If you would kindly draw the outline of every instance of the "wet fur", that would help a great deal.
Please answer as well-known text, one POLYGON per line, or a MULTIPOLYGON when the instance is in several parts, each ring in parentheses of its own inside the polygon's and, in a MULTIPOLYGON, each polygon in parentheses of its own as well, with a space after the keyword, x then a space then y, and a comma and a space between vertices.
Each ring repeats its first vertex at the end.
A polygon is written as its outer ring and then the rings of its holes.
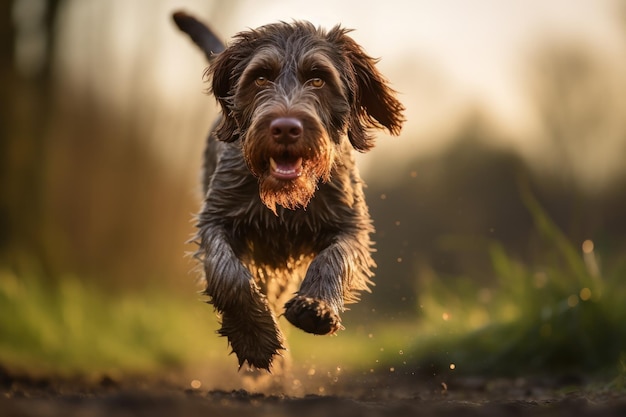
POLYGON ((314 334, 332 334, 341 328, 340 313, 345 310, 345 304, 357 301, 359 292, 368 290, 373 274, 372 243, 370 236, 374 231, 363 193, 363 183, 355 166, 354 150, 366 151, 374 147, 372 129, 383 128, 397 135, 403 122, 403 108, 369 56, 346 34, 350 31, 337 26, 326 32, 307 22, 278 23, 239 33, 227 48, 215 55, 215 36, 207 27, 188 15, 180 12, 173 15, 177 25, 200 46, 212 62, 207 72, 211 82, 211 89, 223 111, 210 138, 205 153, 203 182, 205 197, 197 222, 197 258, 202 262, 206 284, 205 294, 221 316, 220 334, 227 338, 240 363, 268 370, 285 345, 276 317, 282 314, 295 326, 314 334), (292 144, 279 143, 269 132, 269 123, 280 117, 296 118, 303 126, 302 136, 292 144), (302 174, 291 180, 278 179, 270 173, 269 159, 282 156, 302 157, 302 174), (318 78, 325 82, 321 88, 314 87, 310 80, 318 78))

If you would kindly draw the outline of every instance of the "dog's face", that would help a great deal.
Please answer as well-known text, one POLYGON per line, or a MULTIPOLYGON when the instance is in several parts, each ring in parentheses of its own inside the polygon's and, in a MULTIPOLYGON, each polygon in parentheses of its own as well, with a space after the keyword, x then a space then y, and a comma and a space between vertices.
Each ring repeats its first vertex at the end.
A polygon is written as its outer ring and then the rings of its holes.
POLYGON ((217 57, 209 70, 212 80, 212 90, 222 107, 223 117, 215 133, 219 139, 225 141, 240 140, 244 157, 251 172, 259 179, 260 195, 265 205, 276 212, 276 204, 291 209, 306 207, 316 190, 319 182, 329 180, 337 158, 341 155, 341 144, 347 137, 356 150, 365 151, 373 147, 373 138, 368 131, 373 128, 385 128, 394 135, 399 133, 403 119, 402 113, 404 109, 375 66, 375 60, 371 58, 347 35, 348 31, 338 26, 326 32, 306 22, 272 24, 238 34, 231 45, 217 57))

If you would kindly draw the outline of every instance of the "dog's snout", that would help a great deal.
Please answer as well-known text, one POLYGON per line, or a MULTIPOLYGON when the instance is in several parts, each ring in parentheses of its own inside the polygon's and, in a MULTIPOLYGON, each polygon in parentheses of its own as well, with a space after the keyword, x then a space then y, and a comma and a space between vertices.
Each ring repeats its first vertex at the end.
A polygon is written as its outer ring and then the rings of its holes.
POLYGON ((293 117, 281 117, 275 119, 271 122, 269 128, 272 136, 278 143, 292 143, 297 141, 302 136, 303 128, 301 121, 293 117))

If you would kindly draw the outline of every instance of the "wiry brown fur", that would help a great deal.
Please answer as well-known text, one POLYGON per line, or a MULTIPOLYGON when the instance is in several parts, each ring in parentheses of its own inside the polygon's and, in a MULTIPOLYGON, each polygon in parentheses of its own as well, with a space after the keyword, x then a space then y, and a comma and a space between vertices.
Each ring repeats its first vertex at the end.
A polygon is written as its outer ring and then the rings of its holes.
MULTIPOLYGON (((369 56, 347 35, 348 31, 338 26, 326 32, 306 22, 281 22, 238 34, 227 48, 216 56, 208 71, 213 93, 223 109, 215 131, 210 135, 205 153, 204 204, 198 217, 197 256, 203 264, 206 282, 206 295, 221 315, 221 335, 226 336, 241 365, 246 362, 253 367, 269 370, 275 357, 284 347, 284 338, 277 324, 276 316, 282 314, 295 326, 313 334, 332 334, 341 328, 340 315, 347 303, 358 301, 358 292, 368 290, 375 265, 371 256, 373 227, 363 195, 363 184, 355 165, 353 150, 365 151, 373 147, 372 128, 384 128, 393 134, 399 133, 403 120, 403 108, 369 56), (271 173, 269 158, 301 159, 301 171, 297 177, 285 179, 271 173), (271 130, 270 123, 283 117, 303 128, 288 141, 271 130)), ((178 13, 175 19, 181 28, 193 27, 195 41, 202 46, 211 42, 198 40, 212 35, 208 29, 204 33, 191 16, 178 13)))

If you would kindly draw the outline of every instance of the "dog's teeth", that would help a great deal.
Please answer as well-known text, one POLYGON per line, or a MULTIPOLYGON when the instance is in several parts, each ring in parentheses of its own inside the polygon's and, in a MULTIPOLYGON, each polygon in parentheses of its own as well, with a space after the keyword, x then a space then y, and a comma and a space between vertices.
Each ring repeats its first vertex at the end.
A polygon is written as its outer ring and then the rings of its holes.
POLYGON ((275 173, 280 175, 291 176, 298 176, 301 174, 302 158, 298 158, 295 162, 291 163, 284 163, 278 164, 271 156, 269 161, 270 165, 270 170, 275 173))

